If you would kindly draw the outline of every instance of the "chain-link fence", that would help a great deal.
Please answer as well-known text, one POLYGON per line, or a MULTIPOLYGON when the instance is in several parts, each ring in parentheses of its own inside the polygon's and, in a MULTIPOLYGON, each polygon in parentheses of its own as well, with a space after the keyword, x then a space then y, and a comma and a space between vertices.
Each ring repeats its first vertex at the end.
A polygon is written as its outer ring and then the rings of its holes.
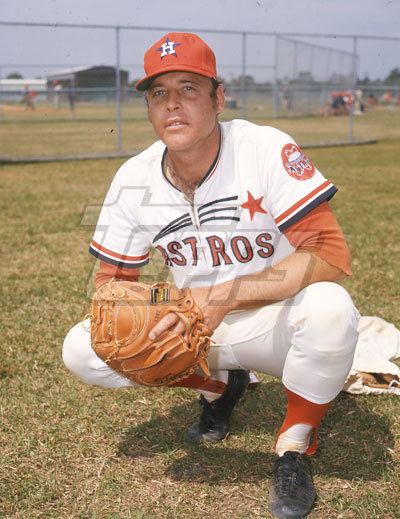
MULTIPOLYGON (((134 90, 133 83, 143 75, 142 60, 145 50, 163 34, 174 29, 166 28, 122 27, 56 24, 29 24, 0 22, 0 157, 27 158, 96 156, 130 154, 148 145, 155 137, 147 120, 146 107, 143 96, 134 90), (2 51, 14 41, 27 42, 20 50, 21 61, 10 61, 2 51), (36 63, 29 58, 29 40, 43 48, 36 63), (100 55, 98 42, 101 38, 102 43, 100 55), (73 58, 79 56, 79 63, 73 58)), ((399 63, 385 62, 385 56, 400 55, 388 51, 400 43, 400 38, 323 35, 298 35, 252 32, 195 30, 213 48, 217 56, 219 73, 224 82, 227 99, 224 119, 245 118, 261 124, 272 124, 292 133, 303 144, 350 142, 379 137, 365 131, 357 116, 381 110, 398 113, 400 78, 394 74, 392 82, 386 77, 388 68, 395 70, 399 63), (380 78, 370 78, 363 72, 374 55, 385 67, 380 78)))

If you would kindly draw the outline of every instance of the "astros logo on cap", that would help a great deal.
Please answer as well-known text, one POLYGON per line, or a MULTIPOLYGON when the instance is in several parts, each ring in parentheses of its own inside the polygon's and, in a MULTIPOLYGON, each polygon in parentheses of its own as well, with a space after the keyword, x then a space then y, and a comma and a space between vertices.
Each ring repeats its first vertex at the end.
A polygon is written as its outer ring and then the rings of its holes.
POLYGON ((161 52, 161 59, 168 55, 173 55, 177 58, 176 50, 175 52, 175 47, 182 45, 181 43, 177 43, 173 41, 170 41, 168 37, 167 37, 166 41, 160 46, 162 47, 157 48, 156 51, 161 52))

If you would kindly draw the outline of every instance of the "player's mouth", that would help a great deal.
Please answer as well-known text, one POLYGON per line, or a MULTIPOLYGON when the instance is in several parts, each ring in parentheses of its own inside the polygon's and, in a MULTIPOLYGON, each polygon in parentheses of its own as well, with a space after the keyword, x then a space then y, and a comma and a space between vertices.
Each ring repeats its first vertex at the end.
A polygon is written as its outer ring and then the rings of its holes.
POLYGON ((188 126, 185 122, 179 119, 168 119, 166 123, 166 129, 171 130, 177 130, 182 129, 188 126))

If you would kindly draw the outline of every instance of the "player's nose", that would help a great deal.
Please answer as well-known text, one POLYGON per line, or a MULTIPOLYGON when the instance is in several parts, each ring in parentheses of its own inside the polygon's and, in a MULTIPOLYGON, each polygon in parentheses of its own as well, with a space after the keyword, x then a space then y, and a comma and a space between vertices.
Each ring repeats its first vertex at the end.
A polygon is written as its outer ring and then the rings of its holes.
POLYGON ((180 108, 181 106, 180 94, 177 92, 172 91, 168 93, 167 102, 167 108, 169 111, 173 111, 180 108))

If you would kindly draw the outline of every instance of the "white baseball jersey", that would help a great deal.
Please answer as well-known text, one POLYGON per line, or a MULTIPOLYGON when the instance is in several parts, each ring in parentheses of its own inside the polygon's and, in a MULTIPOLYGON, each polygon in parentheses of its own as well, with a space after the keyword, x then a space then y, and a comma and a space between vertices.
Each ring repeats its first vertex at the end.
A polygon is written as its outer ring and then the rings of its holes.
POLYGON ((165 146, 160 140, 140 154, 128 160, 118 171, 107 194, 90 248, 91 253, 104 261, 123 267, 141 267, 148 262, 150 248, 157 248, 170 268, 177 286, 202 286, 219 283, 266 269, 291 254, 294 250, 282 232, 320 203, 331 198, 337 190, 315 167, 289 135, 271 127, 260 126, 241 120, 221 123, 221 140, 218 156, 196 191, 193 202, 187 200, 182 192, 172 185, 163 173, 163 162, 166 152, 165 146))

